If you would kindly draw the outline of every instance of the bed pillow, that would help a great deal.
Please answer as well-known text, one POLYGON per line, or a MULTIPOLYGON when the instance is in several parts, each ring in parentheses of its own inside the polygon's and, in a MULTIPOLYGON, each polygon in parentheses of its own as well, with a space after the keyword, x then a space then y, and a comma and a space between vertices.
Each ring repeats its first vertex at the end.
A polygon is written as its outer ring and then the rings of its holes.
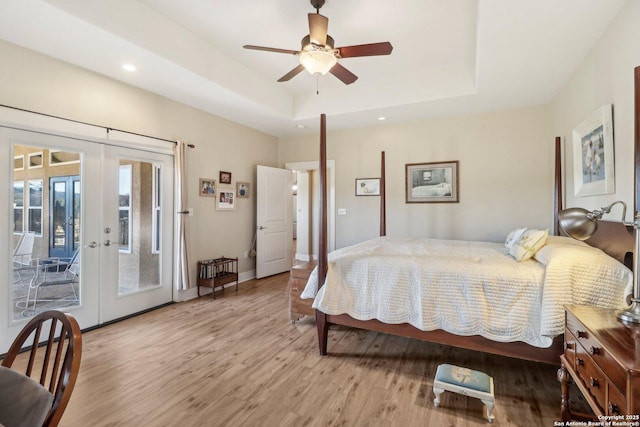
POLYGON ((509 250, 509 254, 515 258, 519 262, 527 260, 533 257, 538 250, 543 247, 548 237, 548 230, 543 230, 527 229, 513 245, 509 250))
POLYGON ((522 235, 527 229, 525 228, 519 228, 510 232, 507 236, 504 244, 507 249, 510 249, 513 245, 522 235))

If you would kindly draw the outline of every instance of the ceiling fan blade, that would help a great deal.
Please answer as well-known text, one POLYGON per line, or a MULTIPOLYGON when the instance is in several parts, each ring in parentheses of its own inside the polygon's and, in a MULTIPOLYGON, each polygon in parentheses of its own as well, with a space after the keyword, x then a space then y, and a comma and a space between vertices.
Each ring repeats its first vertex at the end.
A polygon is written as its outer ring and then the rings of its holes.
POLYGON ((382 43, 377 43, 358 45, 342 47, 338 48, 340 57, 342 58, 359 57, 368 56, 387 55, 391 54, 393 47, 390 42, 380 42, 382 43))
POLYGON ((328 18, 318 13, 308 13, 309 29, 309 33, 311 42, 319 45, 324 46, 326 43, 328 27, 328 18))
POLYGON ((257 50, 266 51, 279 53, 283 53, 296 55, 299 54, 299 51, 284 49, 275 48, 258 46, 250 45, 245 45, 242 47, 246 49, 257 50))
POLYGON ((301 72, 305 69, 303 65, 299 65, 286 74, 279 79, 278 78, 278 82, 284 82, 289 80, 301 72))
POLYGON ((340 80, 347 85, 355 82, 358 78, 357 76, 348 70, 339 63, 337 63, 328 71, 340 80))

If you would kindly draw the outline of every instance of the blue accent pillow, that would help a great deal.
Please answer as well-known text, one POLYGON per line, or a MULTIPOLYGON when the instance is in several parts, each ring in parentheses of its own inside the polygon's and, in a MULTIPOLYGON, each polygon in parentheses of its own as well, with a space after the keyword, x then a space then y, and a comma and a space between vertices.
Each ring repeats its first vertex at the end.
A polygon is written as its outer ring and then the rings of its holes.
POLYGON ((490 376, 485 373, 447 364, 443 364, 438 366, 436 373, 435 379, 442 382, 466 388, 488 393, 491 391, 490 386, 490 376))

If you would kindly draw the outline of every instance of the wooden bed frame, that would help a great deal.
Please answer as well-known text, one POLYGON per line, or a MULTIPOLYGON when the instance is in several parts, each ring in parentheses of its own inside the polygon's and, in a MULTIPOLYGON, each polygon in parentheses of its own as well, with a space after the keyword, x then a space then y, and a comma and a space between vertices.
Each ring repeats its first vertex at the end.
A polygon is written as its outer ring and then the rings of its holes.
MULTIPOLYGON (((563 335, 555 337, 551 346, 547 348, 534 347, 523 342, 496 342, 480 336, 460 336, 442 330, 422 331, 408 324, 388 324, 375 320, 362 321, 345 314, 341 315, 328 315, 316 309, 315 313, 320 355, 327 355, 328 334, 330 325, 341 325, 418 339, 452 346, 560 366, 559 356, 563 353, 563 335)), ((587 243, 601 249, 632 269, 632 265, 634 242, 632 231, 618 222, 599 221, 598 231, 587 243)), ((322 114, 320 120, 320 205, 321 209, 318 269, 318 281, 320 287, 324 284, 327 271, 327 197, 326 174, 326 116, 322 114)), ((638 193, 640 189, 637 183, 640 172, 640 99, 640 67, 636 67, 635 72, 635 175, 634 204, 636 211, 640 210, 638 193)), ((561 138, 556 136, 555 144, 554 217, 553 234, 560 234, 557 215, 562 208, 561 138)), ((385 153, 381 152, 380 200, 380 236, 386 236, 385 180, 385 153)))

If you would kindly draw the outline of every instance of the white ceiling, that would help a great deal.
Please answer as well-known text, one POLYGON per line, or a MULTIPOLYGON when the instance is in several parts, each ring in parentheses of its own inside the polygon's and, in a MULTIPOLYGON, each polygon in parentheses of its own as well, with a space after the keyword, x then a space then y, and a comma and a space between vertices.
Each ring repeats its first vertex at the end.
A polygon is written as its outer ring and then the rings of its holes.
POLYGON ((336 40, 336 47, 386 41, 393 43, 392 55, 343 59, 339 62, 360 78, 348 87, 329 74, 318 78, 305 72, 282 84, 275 81, 297 65, 296 56, 242 49, 247 44, 298 50, 301 38, 308 33, 307 14, 315 11, 307 0, 0 0, 0 38, 282 138, 317 128, 319 113, 326 113, 330 129, 377 125, 379 115, 394 123, 421 118, 546 104, 556 95, 588 53, 627 0, 328 0, 319 12, 329 18, 329 34, 336 40), (127 61, 136 65, 136 73, 123 72, 121 65, 127 61))

